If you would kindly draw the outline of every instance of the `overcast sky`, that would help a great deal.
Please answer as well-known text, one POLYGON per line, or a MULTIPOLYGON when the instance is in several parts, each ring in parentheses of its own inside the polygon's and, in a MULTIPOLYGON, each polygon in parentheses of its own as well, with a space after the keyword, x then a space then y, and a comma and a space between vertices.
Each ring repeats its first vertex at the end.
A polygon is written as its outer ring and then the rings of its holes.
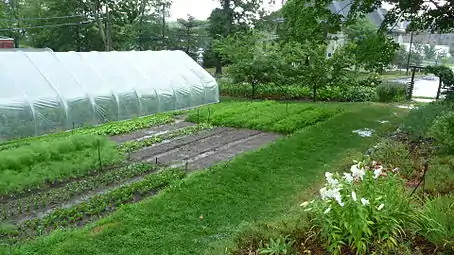
MULTIPOLYGON (((189 14, 200 20, 204 20, 208 18, 212 11, 214 9, 220 6, 218 0, 173 0, 171 11, 171 15, 170 19, 175 20, 179 18, 187 18, 188 13, 189 14)), ((265 6, 269 10, 276 10, 280 8, 281 4, 277 4, 274 6, 265 6)), ((279 2, 281 1, 276 1, 279 2)))

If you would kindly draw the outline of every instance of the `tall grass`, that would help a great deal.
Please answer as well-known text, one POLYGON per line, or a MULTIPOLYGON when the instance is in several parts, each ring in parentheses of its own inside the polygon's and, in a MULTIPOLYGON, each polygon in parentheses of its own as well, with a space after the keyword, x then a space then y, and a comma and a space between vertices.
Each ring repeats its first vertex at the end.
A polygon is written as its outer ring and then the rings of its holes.
POLYGON ((420 230, 418 233, 422 235, 426 239, 436 245, 443 250, 450 251, 454 251, 454 194, 449 196, 442 196, 426 202, 424 206, 423 210, 419 216, 420 230))

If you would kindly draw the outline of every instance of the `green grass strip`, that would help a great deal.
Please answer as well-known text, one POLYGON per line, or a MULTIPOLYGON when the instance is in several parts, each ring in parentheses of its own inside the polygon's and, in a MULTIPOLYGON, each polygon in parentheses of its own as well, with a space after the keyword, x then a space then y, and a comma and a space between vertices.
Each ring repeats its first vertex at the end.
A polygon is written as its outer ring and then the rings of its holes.
POLYGON ((331 163, 339 161, 346 149, 366 150, 375 138, 363 138, 351 132, 356 129, 371 128, 382 133, 394 128, 400 117, 392 113, 404 110, 381 106, 370 106, 363 104, 356 104, 354 110, 337 115, 326 121, 302 130, 289 137, 284 138, 264 149, 235 158, 229 163, 213 167, 209 170, 191 175, 181 183, 144 202, 127 206, 107 218, 80 230, 58 231, 48 236, 14 248, 13 254, 190 254, 220 254, 209 250, 212 245, 222 240, 228 241, 243 225, 260 220, 270 219, 277 215, 284 214, 297 203, 292 196, 309 188, 320 177, 331 163), (389 124, 378 124, 376 120, 390 120, 389 124))

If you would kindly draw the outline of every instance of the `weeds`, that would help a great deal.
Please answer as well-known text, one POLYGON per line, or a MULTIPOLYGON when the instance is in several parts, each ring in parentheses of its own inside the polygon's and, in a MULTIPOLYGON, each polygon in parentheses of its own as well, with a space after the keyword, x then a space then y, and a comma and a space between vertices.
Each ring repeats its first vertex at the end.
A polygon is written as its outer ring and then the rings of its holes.
POLYGON ((417 233, 421 235, 434 244, 441 250, 454 252, 454 195, 450 195, 448 196, 443 196, 430 200, 426 201, 420 214, 417 215, 419 226, 417 233))

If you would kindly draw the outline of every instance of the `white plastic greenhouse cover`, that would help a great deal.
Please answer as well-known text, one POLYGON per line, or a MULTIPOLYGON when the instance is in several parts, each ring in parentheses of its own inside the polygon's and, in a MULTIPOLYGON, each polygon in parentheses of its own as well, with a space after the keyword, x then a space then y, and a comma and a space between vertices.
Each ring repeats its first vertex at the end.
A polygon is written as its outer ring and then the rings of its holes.
POLYGON ((160 112, 182 109, 219 102, 219 89, 215 79, 196 62, 182 51, 147 51, 109 52, 25 52, 0 52, 0 141, 23 137, 40 135, 85 126, 149 115, 160 112))

